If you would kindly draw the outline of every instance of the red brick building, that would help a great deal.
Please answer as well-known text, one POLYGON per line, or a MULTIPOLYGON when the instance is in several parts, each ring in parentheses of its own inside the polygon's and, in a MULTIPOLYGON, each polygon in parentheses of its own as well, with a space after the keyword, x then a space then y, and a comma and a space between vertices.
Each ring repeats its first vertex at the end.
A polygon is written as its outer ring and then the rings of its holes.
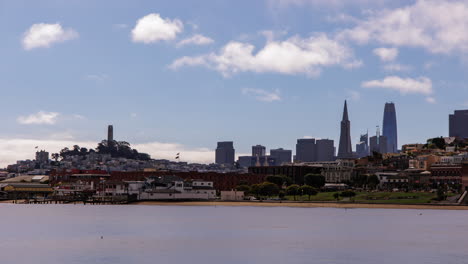
POLYGON ((430 180, 434 188, 435 186, 442 185, 457 185, 462 184, 462 166, 456 164, 452 165, 446 164, 433 164, 430 169, 431 175, 430 180))

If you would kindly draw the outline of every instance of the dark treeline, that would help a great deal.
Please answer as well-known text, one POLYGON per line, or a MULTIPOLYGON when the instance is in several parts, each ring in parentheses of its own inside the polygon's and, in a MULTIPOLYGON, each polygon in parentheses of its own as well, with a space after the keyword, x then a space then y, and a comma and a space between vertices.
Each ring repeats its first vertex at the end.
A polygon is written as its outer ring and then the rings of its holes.
POLYGON ((132 149, 129 143, 124 141, 113 141, 109 142, 106 140, 102 140, 95 149, 90 149, 79 147, 78 145, 74 145, 72 149, 67 148, 67 147, 61 150, 60 153, 56 153, 52 154, 52 158, 56 160, 60 157, 63 159, 69 156, 85 156, 91 153, 105 154, 109 154, 115 158, 123 158, 139 160, 150 160, 151 158, 149 154, 143 153, 139 153, 136 149, 132 149))

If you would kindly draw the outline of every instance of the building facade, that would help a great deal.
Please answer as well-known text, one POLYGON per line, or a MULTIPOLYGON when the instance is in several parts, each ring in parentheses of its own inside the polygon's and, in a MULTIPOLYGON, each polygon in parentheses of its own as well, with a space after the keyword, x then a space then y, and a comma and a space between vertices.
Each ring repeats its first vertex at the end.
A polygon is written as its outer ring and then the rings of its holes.
POLYGON ((449 137, 453 137, 468 138, 468 110, 455 110, 454 113, 449 115, 449 137))
POLYGON ((316 141, 313 137, 309 139, 299 139, 297 140, 296 149, 296 158, 295 162, 312 162, 316 160, 316 141))
POLYGON ((286 150, 282 148, 277 148, 279 149, 271 149, 270 152, 270 157, 274 158, 275 160, 275 165, 279 166, 285 163, 290 163, 292 160, 292 151, 290 150, 286 150))
POLYGON ((252 156, 254 157, 258 156, 261 157, 266 155, 266 147, 261 145, 254 145, 256 146, 252 146, 252 156))
POLYGON ((316 140, 316 161, 333 161, 335 153, 334 152, 334 141, 329 139, 318 139, 320 140, 316 140))
POLYGON ((389 102, 391 103, 386 103, 384 108, 383 125, 383 131, 382 135, 386 138, 387 142, 386 143, 386 152, 381 152, 384 153, 396 153, 398 152, 397 129, 397 123, 395 106, 393 102, 389 102))
POLYGON ((350 124, 347 107, 347 103, 345 100, 344 106, 343 115, 341 123, 341 128, 339 146, 338 154, 338 158, 342 159, 351 158, 353 157, 353 153, 351 145, 350 124))
POLYGON ((217 147, 215 153, 216 157, 215 158, 215 163, 217 164, 230 165, 234 164, 235 156, 235 150, 233 146, 233 142, 231 141, 226 141, 222 142, 217 142, 217 147))

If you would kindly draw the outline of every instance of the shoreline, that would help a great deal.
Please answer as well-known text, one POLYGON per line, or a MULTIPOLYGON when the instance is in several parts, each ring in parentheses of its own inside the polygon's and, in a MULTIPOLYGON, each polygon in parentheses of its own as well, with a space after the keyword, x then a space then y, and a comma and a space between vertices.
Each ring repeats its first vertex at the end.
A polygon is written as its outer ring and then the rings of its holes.
POLYGON ((353 208, 376 209, 413 209, 436 210, 468 210, 468 205, 447 205, 425 204, 386 204, 354 203, 319 202, 264 202, 242 201, 186 201, 176 202, 171 201, 167 202, 161 201, 141 201, 132 203, 130 205, 164 206, 227 206, 236 207, 240 206, 259 207, 275 207, 310 208, 353 208))
MULTIPOLYGON (((356 208, 367 209, 409 209, 432 210, 468 210, 468 205, 458 205, 436 204, 400 204, 366 203, 320 202, 297 202, 289 201, 283 202, 261 201, 263 202, 255 201, 139 201, 126 204, 119 204, 123 205, 166 206, 208 206, 245 207, 279 207, 302 208, 335 208, 352 209, 356 208)), ((12 200, 1 200, 0 204, 14 204, 12 200)), ((68 205, 83 204, 81 203, 68 203, 68 205)), ((21 204, 26 204, 24 203, 17 203, 14 205, 21 204)))

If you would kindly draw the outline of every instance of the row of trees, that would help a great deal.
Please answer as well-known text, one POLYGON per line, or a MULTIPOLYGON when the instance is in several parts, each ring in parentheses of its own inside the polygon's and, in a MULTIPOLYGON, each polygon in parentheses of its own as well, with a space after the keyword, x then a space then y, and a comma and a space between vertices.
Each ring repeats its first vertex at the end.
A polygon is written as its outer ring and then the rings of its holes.
POLYGON ((290 177, 283 175, 272 175, 266 177, 266 182, 259 184, 254 184, 250 186, 246 183, 242 183, 236 187, 238 191, 243 191, 248 194, 253 195, 257 197, 266 197, 277 196, 281 199, 283 199, 285 195, 290 195, 294 197, 294 200, 296 200, 296 196, 301 195, 308 195, 310 201, 310 197, 318 193, 318 189, 324 186, 325 182, 324 176, 317 174, 307 174, 304 178, 304 185, 301 186, 293 183, 292 179, 290 177))
POLYGON ((139 153, 136 149, 132 149, 130 143, 123 141, 110 141, 104 140, 99 143, 95 150, 93 149, 89 149, 75 145, 70 149, 67 147, 61 150, 60 153, 53 153, 52 157, 56 162, 60 157, 63 159, 70 156, 85 156, 91 153, 108 154, 115 158, 124 158, 140 160, 150 160, 151 158, 149 154, 143 153, 139 153))

